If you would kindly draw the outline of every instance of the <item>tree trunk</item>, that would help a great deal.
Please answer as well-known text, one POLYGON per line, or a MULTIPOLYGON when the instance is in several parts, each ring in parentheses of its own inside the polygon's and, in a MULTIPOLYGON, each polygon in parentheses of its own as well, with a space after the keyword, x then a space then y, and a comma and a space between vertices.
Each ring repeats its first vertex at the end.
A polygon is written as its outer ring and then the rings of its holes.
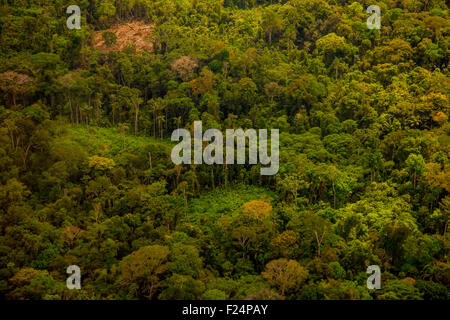
POLYGON ((318 256, 320 259, 321 253, 321 244, 323 240, 324 236, 326 232, 326 231, 323 232, 320 240, 319 240, 317 231, 314 231, 315 237, 316 237, 316 241, 318 246, 318 256))
POLYGON ((31 147, 31 143, 29 143, 26 149, 23 159, 23 168, 26 169, 27 165, 27 159, 29 151, 31 147))
POLYGON ((16 106, 16 95, 14 90, 12 90, 12 95, 13 105, 16 106))

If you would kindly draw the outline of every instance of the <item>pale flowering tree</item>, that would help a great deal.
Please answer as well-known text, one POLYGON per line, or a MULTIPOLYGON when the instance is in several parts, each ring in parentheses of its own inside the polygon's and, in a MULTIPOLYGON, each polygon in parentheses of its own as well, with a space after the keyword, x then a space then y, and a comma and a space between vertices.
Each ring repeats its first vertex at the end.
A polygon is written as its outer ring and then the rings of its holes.
POLYGON ((295 260, 290 260, 282 258, 283 259, 273 260, 267 264, 264 272, 262 272, 262 276, 266 279, 269 284, 279 289, 280 295, 284 295, 286 291, 290 290, 294 290, 298 288, 306 279, 309 272, 303 267, 295 260))
POLYGON ((183 56, 173 61, 171 65, 172 70, 176 71, 177 73, 183 81, 189 81, 194 73, 198 66, 198 65, 197 61, 193 58, 188 56, 183 56))
POLYGON ((32 87, 32 78, 25 74, 21 74, 13 71, 8 71, 0 74, 0 87, 3 91, 8 92, 11 94, 13 105, 16 106, 17 95, 23 95, 31 91, 32 87))

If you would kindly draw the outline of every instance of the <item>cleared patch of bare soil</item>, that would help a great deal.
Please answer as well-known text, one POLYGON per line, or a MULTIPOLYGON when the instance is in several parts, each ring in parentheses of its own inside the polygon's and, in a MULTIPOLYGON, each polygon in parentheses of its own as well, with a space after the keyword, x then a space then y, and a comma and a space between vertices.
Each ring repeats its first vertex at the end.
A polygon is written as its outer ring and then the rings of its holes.
POLYGON ((144 51, 153 52, 153 41, 152 43, 154 25, 146 24, 142 22, 129 22, 131 23, 120 24, 116 25, 109 29, 95 32, 95 33, 92 39, 92 46, 97 49, 102 51, 121 50, 128 46, 134 45, 137 51, 144 51), (102 36, 105 31, 113 32, 117 38, 115 43, 109 47, 106 45, 102 36))

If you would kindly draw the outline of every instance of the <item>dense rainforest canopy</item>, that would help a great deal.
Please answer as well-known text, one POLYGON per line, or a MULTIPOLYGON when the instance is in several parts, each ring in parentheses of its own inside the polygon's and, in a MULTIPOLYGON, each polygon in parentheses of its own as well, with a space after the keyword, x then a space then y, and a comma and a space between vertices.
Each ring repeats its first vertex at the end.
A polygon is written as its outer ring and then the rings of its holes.
POLYGON ((449 235, 450 200, 449 45, 449 10, 444 0, 351 1, 339 0, 132 0, 72 1, 4 0, 0 7, 0 299, 447 299, 450 286, 449 235), (174 165, 170 159, 172 130, 191 127, 199 119, 206 128, 280 129, 280 170, 275 176, 260 176, 260 165, 174 165), (381 290, 367 289, 367 266, 378 265, 382 272, 381 290), (68 290, 66 267, 77 264, 81 271, 81 290, 68 290), (66 24, 68 5, 78 5, 81 10, 81 29, 69 29, 66 24), (381 29, 367 28, 368 6, 377 4, 381 10, 381 29))

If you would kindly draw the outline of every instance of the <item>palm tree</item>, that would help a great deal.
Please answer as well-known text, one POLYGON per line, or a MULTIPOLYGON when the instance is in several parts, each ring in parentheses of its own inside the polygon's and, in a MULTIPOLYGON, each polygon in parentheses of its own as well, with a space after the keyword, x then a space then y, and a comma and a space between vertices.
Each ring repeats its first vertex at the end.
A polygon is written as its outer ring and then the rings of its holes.
POLYGON ((164 124, 165 120, 165 119, 164 115, 162 115, 157 117, 159 129, 160 131, 160 138, 163 139, 163 129, 162 125, 164 124))
POLYGON ((172 120, 174 123, 176 127, 176 128, 180 128, 182 119, 182 117, 180 116, 176 117, 175 116, 172 120))
POLYGON ((163 98, 157 98, 156 99, 152 99, 148 101, 148 104, 153 114, 153 136, 156 137, 156 125, 158 121, 159 116, 159 112, 163 110, 164 108, 163 98))

